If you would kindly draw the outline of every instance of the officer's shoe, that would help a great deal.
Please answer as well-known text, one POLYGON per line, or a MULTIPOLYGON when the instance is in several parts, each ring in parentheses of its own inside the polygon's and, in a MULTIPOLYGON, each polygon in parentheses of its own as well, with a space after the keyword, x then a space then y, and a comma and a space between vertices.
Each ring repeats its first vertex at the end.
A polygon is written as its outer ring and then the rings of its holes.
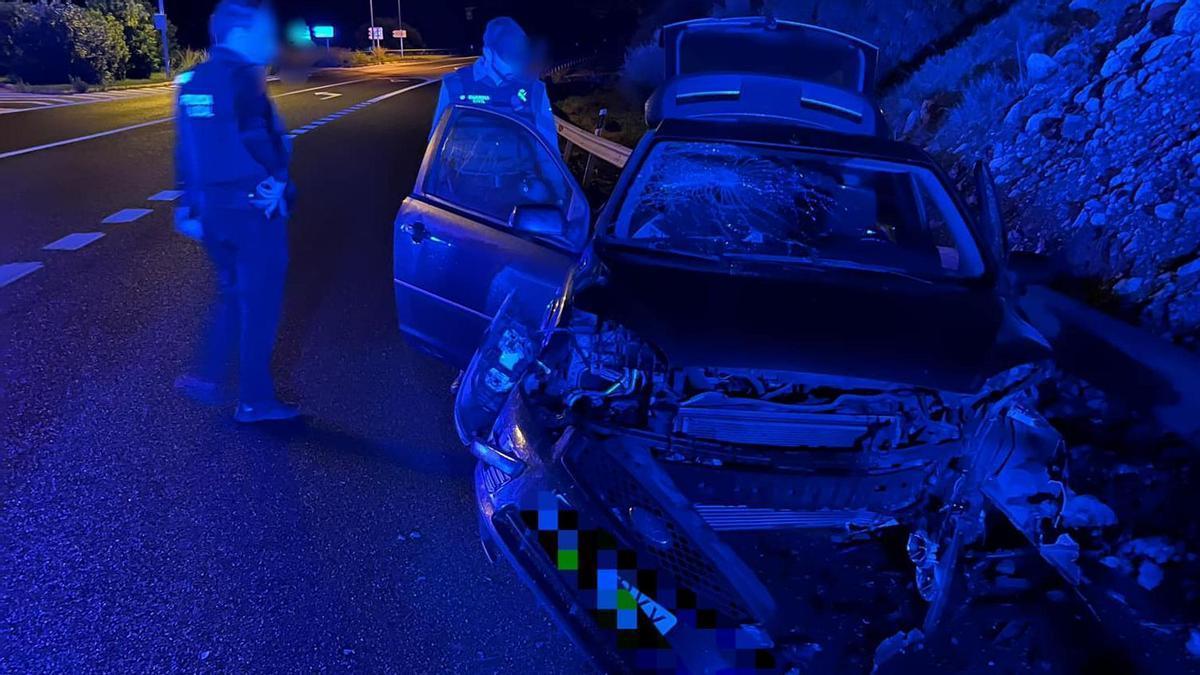
POLYGON ((221 403, 221 394, 219 386, 214 382, 192 375, 184 374, 175 380, 174 387, 179 393, 195 402, 207 405, 216 405, 221 403))
POLYGON ((240 403, 234 415, 235 421, 246 424, 279 421, 287 421, 297 419, 301 414, 297 406, 283 403, 277 400, 252 405, 240 403))

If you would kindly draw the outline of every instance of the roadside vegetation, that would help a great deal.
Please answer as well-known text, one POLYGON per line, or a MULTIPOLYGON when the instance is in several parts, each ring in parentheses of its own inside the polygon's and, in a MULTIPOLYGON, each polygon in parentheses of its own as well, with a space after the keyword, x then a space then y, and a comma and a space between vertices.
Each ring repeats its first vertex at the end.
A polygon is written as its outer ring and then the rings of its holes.
POLYGON ((0 1, 0 74, 13 82, 31 85, 68 84, 76 90, 134 80, 148 80, 163 67, 159 34, 153 24, 153 12, 147 0, 91 0, 78 4, 55 0, 33 2, 0 1))

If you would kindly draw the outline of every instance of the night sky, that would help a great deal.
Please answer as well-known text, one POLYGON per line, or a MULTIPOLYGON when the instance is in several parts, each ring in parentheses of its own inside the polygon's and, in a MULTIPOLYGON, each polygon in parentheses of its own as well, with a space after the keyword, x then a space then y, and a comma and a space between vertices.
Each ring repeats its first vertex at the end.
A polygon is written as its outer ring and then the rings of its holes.
MULTIPOLYGON (((477 44, 483 24, 492 17, 505 14, 517 18, 532 36, 544 38, 550 43, 556 56, 565 57, 586 54, 606 45, 622 48, 637 25, 641 7, 658 4, 652 0, 403 0, 404 20, 422 33, 429 47, 462 48, 477 44), (472 18, 468 19, 467 7, 473 7, 472 18)), ((369 24, 369 0, 273 0, 283 19, 301 18, 311 25, 325 23, 334 25, 340 35, 336 42, 346 46, 356 46, 359 29, 369 24)), ((207 18, 217 0, 166 0, 167 13, 178 28, 178 37, 183 44, 195 47, 208 46, 207 18)), ((374 0, 376 17, 394 19, 397 9, 395 0, 374 0)))

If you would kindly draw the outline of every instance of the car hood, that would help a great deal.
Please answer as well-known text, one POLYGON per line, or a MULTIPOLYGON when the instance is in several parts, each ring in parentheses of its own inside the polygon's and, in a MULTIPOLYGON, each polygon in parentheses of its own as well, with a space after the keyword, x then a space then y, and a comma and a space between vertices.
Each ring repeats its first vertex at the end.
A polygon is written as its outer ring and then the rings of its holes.
POLYGON ((694 366, 780 370, 867 379, 968 393, 978 391, 986 378, 1006 368, 1049 357, 1043 338, 1014 314, 991 287, 972 288, 954 283, 934 284, 882 274, 814 269, 772 276, 750 275, 647 264, 636 256, 605 256, 606 271, 601 281, 577 292, 575 306, 621 324, 662 350, 672 367, 694 366))

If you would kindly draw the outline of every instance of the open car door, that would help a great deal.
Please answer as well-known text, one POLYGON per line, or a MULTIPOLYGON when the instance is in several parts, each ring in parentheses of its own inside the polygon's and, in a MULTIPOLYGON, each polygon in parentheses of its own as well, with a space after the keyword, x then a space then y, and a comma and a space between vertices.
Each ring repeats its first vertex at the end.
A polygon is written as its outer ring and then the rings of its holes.
POLYGON ((526 306, 548 306, 559 293, 590 233, 590 209, 580 188, 557 152, 528 124, 479 106, 451 106, 437 123, 412 194, 404 202, 396 218, 394 230, 394 284, 399 327, 411 343, 459 367, 465 367, 499 308, 511 294, 526 306), (522 209, 539 217, 513 219, 522 209), (548 222, 559 222, 561 227, 545 227, 548 222))

